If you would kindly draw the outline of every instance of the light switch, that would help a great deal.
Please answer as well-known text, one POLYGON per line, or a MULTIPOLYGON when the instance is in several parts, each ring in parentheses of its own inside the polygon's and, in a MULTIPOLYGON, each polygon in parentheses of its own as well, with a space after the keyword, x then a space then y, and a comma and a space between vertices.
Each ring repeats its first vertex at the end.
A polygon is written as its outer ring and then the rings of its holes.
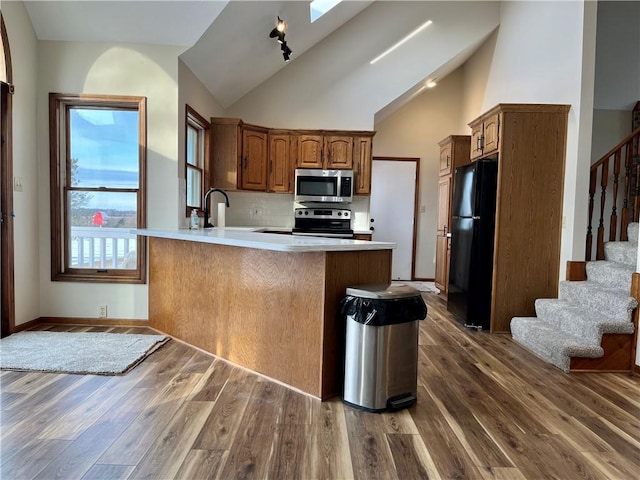
POLYGON ((18 192, 22 192, 23 190, 23 188, 22 177, 14 177, 14 191, 18 192))
POLYGON ((424 205, 420 205, 419 212, 421 213, 425 213, 426 211, 426 206, 424 205))

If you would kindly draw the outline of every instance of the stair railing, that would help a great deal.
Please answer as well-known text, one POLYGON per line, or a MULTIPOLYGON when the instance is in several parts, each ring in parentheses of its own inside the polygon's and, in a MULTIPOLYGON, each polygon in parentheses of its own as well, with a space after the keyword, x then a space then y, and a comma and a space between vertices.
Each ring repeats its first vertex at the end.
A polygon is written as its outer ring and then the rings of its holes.
POLYGON ((597 187, 600 186, 600 205, 595 248, 596 260, 604 259, 605 227, 605 221, 608 216, 608 225, 609 233, 607 241, 627 241, 627 227, 630 222, 637 222, 640 215, 640 128, 638 128, 591 166, 590 173, 588 219, 585 256, 586 261, 591 261, 593 253, 593 223, 594 205, 597 187), (624 190, 620 191, 620 177, 623 172, 622 186, 624 190), (618 214, 618 204, 621 199, 621 206, 620 216, 618 214))

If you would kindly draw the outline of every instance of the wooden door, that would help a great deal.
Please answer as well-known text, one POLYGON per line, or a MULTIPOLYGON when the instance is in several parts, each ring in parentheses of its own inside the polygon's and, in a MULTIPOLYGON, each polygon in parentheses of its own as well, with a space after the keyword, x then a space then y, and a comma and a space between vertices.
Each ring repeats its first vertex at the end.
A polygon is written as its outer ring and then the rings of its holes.
POLYGON ((483 122, 484 126, 483 139, 483 148, 482 155, 490 153, 498 149, 499 131, 499 113, 497 113, 489 117, 483 122))
POLYGON ((355 180, 354 181, 355 185, 354 190, 354 194, 361 195, 367 195, 371 193, 371 177, 372 155, 372 137, 356 137, 354 140, 354 166, 353 164, 355 180))
POLYGON ((298 146, 297 165, 300 168, 323 168, 323 157, 322 153, 323 147, 323 136, 319 135, 299 135, 297 141, 298 146))
POLYGON ((438 200, 437 223, 437 231, 438 235, 445 235, 449 232, 450 224, 450 202, 451 192, 452 176, 448 174, 447 176, 441 177, 438 184, 438 200))
POLYGON ((267 133, 246 128, 243 130, 242 161, 242 189, 251 190, 266 191, 267 183, 267 133))
POLYGON ((353 138, 350 136, 326 136, 324 139, 324 164, 326 169, 353 169, 353 138))
POLYGON ((290 175, 291 171, 290 164, 290 135, 269 135, 269 160, 268 191, 273 192, 289 192, 291 179, 290 175))
POLYGON ((449 143, 442 146, 440 152, 440 169, 439 173, 441 176, 450 174, 452 169, 452 145, 453 144, 449 143))

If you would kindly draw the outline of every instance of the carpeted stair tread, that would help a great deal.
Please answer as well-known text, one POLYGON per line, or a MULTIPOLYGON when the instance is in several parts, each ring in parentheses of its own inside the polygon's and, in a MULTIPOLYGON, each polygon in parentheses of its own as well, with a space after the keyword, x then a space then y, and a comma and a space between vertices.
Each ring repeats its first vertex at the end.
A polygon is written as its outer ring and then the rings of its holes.
POLYGON ((637 246, 639 237, 640 223, 636 222, 633 222, 628 224, 627 231, 627 235, 629 243, 631 243, 637 246))
POLYGON ((616 286, 613 287, 588 281, 573 282, 567 281, 562 281, 559 285, 559 293, 558 298, 567 302, 585 307, 617 321, 630 321, 632 311, 637 305, 637 300, 630 296, 628 291, 623 290, 616 286))
POLYGON ((604 244, 604 252, 606 260, 635 267, 637 262, 637 255, 638 245, 630 242, 608 242, 604 244))
POLYGON ((609 261, 592 261, 586 263, 586 270, 587 280, 601 284, 614 286, 618 285, 620 289, 629 292, 631 288, 631 283, 632 275, 635 271, 635 266, 609 261))
POLYGON ((514 317, 511 322, 511 332, 514 340, 544 359, 566 372, 569 371, 570 357, 597 358, 604 356, 604 351, 600 345, 595 346, 589 343, 585 339, 572 335, 557 328, 550 324, 535 317, 514 317))
POLYGON ((624 321, 614 320, 590 309, 558 299, 537 299, 535 303, 536 314, 539 319, 548 323, 565 332, 578 337, 584 337, 585 341, 597 346, 601 344, 603 334, 633 334, 634 326, 631 321, 624 321))

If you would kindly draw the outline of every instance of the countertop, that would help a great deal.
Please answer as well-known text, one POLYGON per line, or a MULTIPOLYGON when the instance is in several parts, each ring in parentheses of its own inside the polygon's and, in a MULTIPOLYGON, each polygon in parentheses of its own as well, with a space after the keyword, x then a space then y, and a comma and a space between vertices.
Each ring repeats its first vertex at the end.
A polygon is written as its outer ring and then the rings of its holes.
POLYGON ((181 240, 249 248, 288 252, 353 251, 396 249, 397 244, 390 242, 367 241, 348 239, 342 239, 319 237, 296 236, 283 234, 269 233, 269 231, 284 231, 288 229, 271 227, 216 227, 204 229, 193 230, 185 229, 133 229, 131 233, 144 236, 181 240))

